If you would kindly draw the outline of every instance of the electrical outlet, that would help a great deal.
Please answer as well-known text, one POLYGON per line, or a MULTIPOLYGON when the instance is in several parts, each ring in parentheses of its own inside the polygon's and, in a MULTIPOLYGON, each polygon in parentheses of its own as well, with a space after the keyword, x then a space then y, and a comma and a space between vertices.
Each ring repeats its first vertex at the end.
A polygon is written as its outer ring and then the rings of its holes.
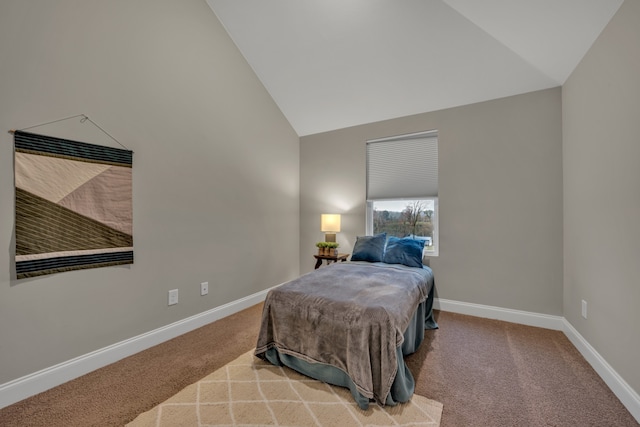
POLYGON ((207 295, 208 294, 208 290, 209 286, 208 282, 202 282, 200 285, 201 296, 207 295))
POLYGON ((179 293, 178 289, 173 289, 175 290, 170 290, 168 294, 168 305, 173 305, 178 304, 179 297, 179 293))
POLYGON ((587 302, 584 300, 582 300, 582 317, 586 319, 587 319, 587 302))

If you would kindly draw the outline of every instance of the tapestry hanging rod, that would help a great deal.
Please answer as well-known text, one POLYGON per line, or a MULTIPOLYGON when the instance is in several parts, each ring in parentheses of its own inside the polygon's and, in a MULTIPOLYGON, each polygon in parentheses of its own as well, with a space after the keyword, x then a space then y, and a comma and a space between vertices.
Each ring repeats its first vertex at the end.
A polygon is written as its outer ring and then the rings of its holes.
MULTIPOLYGON (((80 114, 72 116, 47 122, 17 130, 18 131, 23 131, 55 123, 81 117, 80 123, 84 123, 87 120, 115 142, 125 149, 131 151, 128 147, 121 143, 110 134, 92 120, 85 114, 80 114)), ((13 134, 17 131, 12 129, 7 132, 13 134)))

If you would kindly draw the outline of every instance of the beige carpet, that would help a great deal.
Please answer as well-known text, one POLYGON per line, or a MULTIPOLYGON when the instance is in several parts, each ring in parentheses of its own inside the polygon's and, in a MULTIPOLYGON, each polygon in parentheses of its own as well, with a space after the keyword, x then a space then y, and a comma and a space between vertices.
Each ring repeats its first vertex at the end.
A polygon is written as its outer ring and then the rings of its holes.
POLYGON ((356 405, 347 389, 328 385, 301 375, 290 369, 277 367, 253 357, 253 350, 244 354, 196 383, 189 386, 151 410, 140 415, 127 427, 162 426, 258 425, 303 426, 439 426, 442 413, 442 404, 415 394, 411 401, 394 407, 381 407, 371 403, 369 410, 363 411, 356 405))

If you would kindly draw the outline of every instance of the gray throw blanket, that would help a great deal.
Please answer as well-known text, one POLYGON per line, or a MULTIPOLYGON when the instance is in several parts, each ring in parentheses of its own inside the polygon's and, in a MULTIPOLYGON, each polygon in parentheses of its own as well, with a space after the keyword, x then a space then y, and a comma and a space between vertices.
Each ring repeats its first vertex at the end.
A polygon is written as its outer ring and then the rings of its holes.
POLYGON ((362 395, 383 405, 396 375, 398 364, 396 348, 402 345, 405 331, 418 305, 427 298, 433 280, 430 270, 378 263, 347 262, 332 264, 302 276, 272 290, 267 295, 263 311, 261 328, 255 352, 256 356, 264 358, 264 353, 274 346, 279 352, 297 357, 309 363, 329 364, 347 373, 362 395))

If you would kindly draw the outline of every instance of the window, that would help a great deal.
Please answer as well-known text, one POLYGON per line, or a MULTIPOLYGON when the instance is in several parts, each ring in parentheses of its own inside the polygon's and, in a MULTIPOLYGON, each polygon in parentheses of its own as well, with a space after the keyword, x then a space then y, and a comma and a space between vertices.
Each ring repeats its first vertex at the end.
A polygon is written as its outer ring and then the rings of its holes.
POLYGON ((367 209, 366 228, 367 234, 376 234, 385 231, 389 236, 405 237, 409 236, 425 240, 425 256, 438 256, 438 143, 436 130, 413 134, 367 141, 367 209))
POLYGON ((380 200, 367 202, 367 234, 375 234, 386 232, 387 236, 410 237, 425 241, 425 247, 424 254, 430 256, 437 256, 437 197, 427 199, 380 200))

